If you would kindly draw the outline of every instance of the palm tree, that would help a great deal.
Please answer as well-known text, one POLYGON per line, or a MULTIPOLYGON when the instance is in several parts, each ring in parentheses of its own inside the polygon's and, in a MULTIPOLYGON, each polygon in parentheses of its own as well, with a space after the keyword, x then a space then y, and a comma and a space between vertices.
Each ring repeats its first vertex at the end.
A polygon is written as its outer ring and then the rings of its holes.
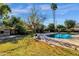
POLYGON ((56 30, 56 23, 55 16, 55 12, 57 8, 57 4, 53 3, 51 4, 51 8, 53 11, 53 20, 55 28, 56 30))

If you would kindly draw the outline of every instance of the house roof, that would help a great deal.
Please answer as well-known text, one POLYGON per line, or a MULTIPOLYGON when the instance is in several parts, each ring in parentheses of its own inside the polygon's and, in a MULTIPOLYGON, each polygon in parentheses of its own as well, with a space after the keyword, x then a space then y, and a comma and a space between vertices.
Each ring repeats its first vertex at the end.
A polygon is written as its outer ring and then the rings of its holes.
POLYGON ((79 28, 74 28, 74 30, 78 30, 79 32, 79 28))
POLYGON ((4 26, 0 26, 0 30, 9 29, 14 29, 16 28, 6 26, 2 25, 4 26))

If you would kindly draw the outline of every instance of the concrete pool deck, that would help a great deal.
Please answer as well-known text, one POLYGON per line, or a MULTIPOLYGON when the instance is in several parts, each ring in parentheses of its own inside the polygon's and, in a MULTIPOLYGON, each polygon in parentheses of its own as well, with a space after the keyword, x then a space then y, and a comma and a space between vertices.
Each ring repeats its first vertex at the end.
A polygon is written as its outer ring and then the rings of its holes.
MULTIPOLYGON (((55 38, 47 37, 50 39, 51 39, 64 42, 70 43, 74 44, 79 45, 79 35, 78 34, 76 35, 72 35, 73 38, 69 39, 65 39, 55 38)), ((49 35, 48 33, 47 35, 49 35)))
POLYGON ((71 43, 72 44, 79 45, 79 35, 76 36, 75 34, 74 38, 69 39, 65 39, 55 38, 50 38, 48 39, 56 40, 62 42, 71 43))
POLYGON ((76 35, 71 35, 74 37, 70 39, 66 39, 54 38, 49 37, 46 35, 55 34, 53 33, 42 33, 44 34, 39 34, 41 35, 41 39, 44 40, 49 39, 47 40, 49 44, 52 44, 60 46, 65 46, 71 48, 75 47, 74 48, 74 49, 78 48, 79 51, 79 35, 78 34, 76 35))

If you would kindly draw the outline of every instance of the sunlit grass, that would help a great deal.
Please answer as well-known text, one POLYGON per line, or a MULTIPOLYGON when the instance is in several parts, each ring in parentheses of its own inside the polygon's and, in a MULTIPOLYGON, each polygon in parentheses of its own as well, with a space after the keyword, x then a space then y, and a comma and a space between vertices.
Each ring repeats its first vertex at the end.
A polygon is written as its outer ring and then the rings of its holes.
POLYGON ((23 37, 20 41, 19 39, 16 43, 9 42, 1 44, 0 45, 0 55, 4 55, 5 57, 5 55, 10 56, 53 56, 51 55, 55 56, 59 56, 66 55, 64 56, 70 55, 68 56, 72 55, 76 56, 74 55, 79 55, 79 51, 72 50, 63 48, 61 47, 56 47, 58 46, 53 47, 49 45, 46 43, 34 40, 31 36, 25 36, 27 37, 23 37))

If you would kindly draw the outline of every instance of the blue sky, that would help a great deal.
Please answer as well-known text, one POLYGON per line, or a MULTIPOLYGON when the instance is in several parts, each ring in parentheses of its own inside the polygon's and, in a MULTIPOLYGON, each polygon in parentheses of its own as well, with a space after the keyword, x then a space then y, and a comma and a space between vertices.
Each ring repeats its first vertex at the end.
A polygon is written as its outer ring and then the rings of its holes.
MULTIPOLYGON (((28 17, 29 16, 31 12, 31 9, 34 5, 36 8, 37 11, 38 9, 38 14, 42 15, 40 16, 45 16, 46 17, 46 21, 45 19, 44 24, 47 25, 50 23, 53 23, 53 19, 52 12, 53 12, 50 7, 50 3, 34 3, 36 4, 28 3, 13 3, 11 4, 12 3, 8 4, 11 8, 12 12, 10 15, 14 15, 18 17, 20 17, 25 21, 27 21, 28 17)), ((78 24, 79 22, 79 4, 77 3, 59 3, 57 4, 58 8, 56 11, 56 20, 57 24, 64 24, 64 22, 66 19, 70 19, 75 20, 78 24)))

